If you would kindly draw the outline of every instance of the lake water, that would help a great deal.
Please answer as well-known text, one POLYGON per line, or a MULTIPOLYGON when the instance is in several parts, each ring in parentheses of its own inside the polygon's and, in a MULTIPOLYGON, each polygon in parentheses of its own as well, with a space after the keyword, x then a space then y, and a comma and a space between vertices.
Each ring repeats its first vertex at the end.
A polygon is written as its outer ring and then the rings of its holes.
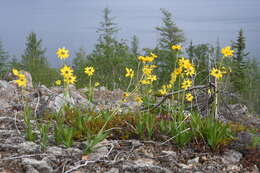
POLYGON ((177 26, 183 29, 188 41, 193 40, 194 43, 216 43, 219 37, 221 45, 224 46, 229 45, 231 40, 235 40, 240 27, 244 30, 247 41, 247 48, 251 53, 252 56, 260 58, 260 0, 162 0, 132 0, 130 1, 122 0, 33 0, 0 0, 0 19, 1 23, 0 30, 0 39, 3 43, 6 50, 19 59, 25 48, 25 39, 29 32, 34 31, 43 41, 43 47, 47 48, 47 56, 54 67, 58 62, 55 52, 58 47, 64 46, 75 52, 81 47, 85 48, 89 53, 92 49, 97 39, 96 31, 102 18, 102 10, 106 7, 110 8, 120 29, 118 38, 124 38, 129 40, 134 34, 138 36, 140 40, 140 47, 154 47, 159 36, 154 27, 161 25, 161 17, 160 8, 165 8, 171 12, 174 16, 177 26))

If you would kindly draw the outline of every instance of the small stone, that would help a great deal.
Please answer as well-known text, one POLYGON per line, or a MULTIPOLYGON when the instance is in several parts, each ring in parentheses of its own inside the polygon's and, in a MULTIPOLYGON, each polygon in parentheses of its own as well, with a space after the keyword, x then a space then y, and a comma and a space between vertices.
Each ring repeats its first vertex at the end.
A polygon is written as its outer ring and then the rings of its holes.
POLYGON ((46 151, 49 155, 50 154, 57 156, 62 156, 63 154, 62 149, 58 147, 54 146, 55 147, 48 147, 46 151))
POLYGON ((183 169, 191 169, 192 167, 192 165, 187 165, 180 163, 177 165, 183 169))
POLYGON ((199 162, 199 157, 197 157, 193 159, 187 161, 187 165, 188 163, 190 165, 191 163, 191 165, 196 164, 200 163, 199 162))
POLYGON ((28 165, 32 166, 35 169, 41 173, 51 173, 53 172, 53 168, 49 166, 47 162, 44 160, 39 161, 34 159, 28 158, 23 158, 22 161, 22 165, 25 165, 23 166, 28 167, 28 165))
POLYGON ((119 169, 115 168, 111 168, 110 170, 105 172, 106 173, 119 173, 119 169))
POLYGON ((22 154, 23 153, 36 153, 40 152, 40 146, 34 143, 34 142, 27 141, 18 145, 18 152, 22 154))
POLYGON ((241 153, 234 150, 230 150, 226 152, 225 151, 223 158, 222 157, 222 162, 226 164, 235 164, 239 162, 242 157, 242 154, 241 153))
POLYGON ((178 157, 177 156, 176 152, 172 151, 162 151, 163 154, 169 155, 174 157, 178 157))
POLYGON ((108 149, 105 144, 107 143, 107 140, 106 139, 96 145, 95 147, 99 148, 98 149, 88 155, 88 159, 91 160, 97 160, 101 158, 106 156, 108 152, 108 149))

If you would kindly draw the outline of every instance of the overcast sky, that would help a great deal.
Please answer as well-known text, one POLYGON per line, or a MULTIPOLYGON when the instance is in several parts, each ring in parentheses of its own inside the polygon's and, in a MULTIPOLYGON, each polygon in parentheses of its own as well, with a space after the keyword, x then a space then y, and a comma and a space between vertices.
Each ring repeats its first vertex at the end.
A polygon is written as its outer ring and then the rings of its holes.
POLYGON ((67 46, 73 53, 81 47, 85 48, 89 53, 92 49, 97 39, 96 31, 102 18, 102 11, 105 7, 109 7, 112 11, 112 16, 116 16, 115 21, 121 29, 117 38, 124 38, 129 40, 134 34, 138 36, 140 40, 141 47, 154 47, 159 36, 154 28, 160 25, 161 19, 160 8, 166 8, 172 13, 178 26, 183 29, 188 41, 192 40, 196 43, 216 43, 218 38, 223 46, 230 44, 230 41, 235 39, 240 28, 244 29, 247 40, 248 49, 254 57, 260 56, 260 0, 182 0, 133 0, 129 1, 119 0, 99 0, 95 1, 85 0, 28 0, 24 1, 18 0, 0 0, 0 19, 1 23, 0 30, 0 39, 7 51, 19 58, 25 48, 25 39, 29 32, 36 32, 38 36, 43 40, 43 47, 47 48, 47 55, 52 65, 56 65, 58 61, 55 56, 55 52, 58 47, 67 46))

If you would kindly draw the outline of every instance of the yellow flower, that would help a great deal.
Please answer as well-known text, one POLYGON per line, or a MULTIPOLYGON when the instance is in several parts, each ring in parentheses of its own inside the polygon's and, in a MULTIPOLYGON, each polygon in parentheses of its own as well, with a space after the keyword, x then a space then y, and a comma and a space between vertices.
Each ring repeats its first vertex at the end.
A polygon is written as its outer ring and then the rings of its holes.
POLYGON ((152 83, 150 80, 144 79, 146 80, 141 80, 141 82, 140 80, 141 84, 146 85, 148 85, 152 83))
POLYGON ((211 71, 210 75, 214 76, 215 78, 219 79, 223 77, 222 73, 219 69, 213 68, 211 71))
POLYGON ((178 60, 178 64, 180 68, 181 66, 181 68, 189 65, 190 64, 189 60, 184 58, 183 56, 182 58, 178 60))
POLYGON ((182 88, 185 90, 189 89, 188 88, 192 86, 192 81, 188 79, 185 79, 182 83, 181 89, 182 88))
POLYGON ((85 68, 85 72, 88 76, 92 76, 95 71, 95 69, 91 66, 92 67, 87 67, 85 68))
POLYGON ((20 74, 18 70, 16 69, 12 69, 13 74, 16 76, 18 76, 20 74))
POLYGON ((192 66, 190 67, 185 70, 186 74, 186 75, 191 76, 195 74, 195 70, 194 66, 192 66))
POLYGON ((143 103, 143 101, 141 97, 137 96, 135 97, 135 101, 139 103, 143 103))
POLYGON ((162 89, 159 90, 159 93, 162 95, 166 95, 167 94, 167 90, 165 84, 164 86, 163 84, 162 89))
POLYGON ((182 73, 182 68, 178 68, 174 70, 174 72, 177 76, 178 75, 182 73))
POLYGON ((125 92, 123 93, 123 97, 126 97, 124 98, 129 97, 129 93, 125 92))
POLYGON ((185 97, 187 101, 192 102, 193 98, 193 95, 191 93, 187 93, 185 97))
POLYGON ((171 74, 171 78, 170 83, 173 84, 176 82, 177 78, 177 76, 175 72, 172 72, 171 74))
POLYGON ((170 89, 174 86, 171 84, 170 84, 166 85, 167 90, 168 89, 170 89))
POLYGON ((157 80, 157 76, 155 75, 148 75, 147 78, 147 80, 150 80, 152 82, 156 80, 157 80))
POLYGON ((99 82, 95 82, 94 86, 97 87, 101 84, 99 82))
POLYGON ((158 56, 156 54, 152 53, 149 54, 154 58, 157 58, 158 56))
POLYGON ((172 50, 178 51, 182 49, 181 45, 174 45, 170 48, 172 48, 172 50))
POLYGON ((63 46, 63 48, 59 48, 56 53, 59 59, 60 58, 61 59, 65 59, 69 57, 69 50, 64 48, 63 46))
POLYGON ((56 80, 55 83, 57 86, 61 85, 61 80, 56 80))
POLYGON ((144 66, 142 70, 145 75, 149 75, 153 72, 151 71, 154 69, 149 66, 144 66))
POLYGON ((67 84, 74 84, 76 81, 76 76, 72 75, 68 75, 70 76, 65 76, 64 78, 64 82, 67 84))
POLYGON ((227 46, 221 49, 221 53, 222 53, 224 57, 233 56, 233 54, 234 50, 233 49, 232 51, 230 46, 227 46))
POLYGON ((134 73, 133 69, 129 68, 125 68, 126 72, 125 77, 128 77, 133 78, 134 74, 134 73))
POLYGON ((138 59, 139 61, 146 62, 152 62, 154 59, 154 57, 150 56, 139 56, 138 59))
POLYGON ((25 77, 22 77, 20 78, 16 80, 15 79, 15 83, 17 83, 19 87, 26 87, 27 81, 25 77))
POLYGON ((70 67, 66 65, 64 67, 60 69, 61 75, 65 77, 67 76, 71 76, 73 72, 73 69, 70 67))

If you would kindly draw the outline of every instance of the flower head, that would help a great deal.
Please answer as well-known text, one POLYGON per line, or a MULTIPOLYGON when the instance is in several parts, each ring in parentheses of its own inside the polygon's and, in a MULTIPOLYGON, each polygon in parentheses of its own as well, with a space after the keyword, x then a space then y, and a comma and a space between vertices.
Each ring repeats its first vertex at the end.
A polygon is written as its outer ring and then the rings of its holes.
POLYGON ((72 75, 73 71, 74 70, 70 67, 66 65, 64 67, 60 69, 61 74, 63 77, 70 76, 72 75))
POLYGON ((159 57, 155 54, 153 53, 150 53, 151 57, 155 58, 159 57))
POLYGON ((190 87, 192 86, 192 81, 188 79, 186 79, 182 82, 181 86, 182 84, 181 89, 182 87, 185 91, 186 90, 190 87))
POLYGON ((223 75, 221 71, 221 70, 214 68, 213 68, 210 73, 210 75, 214 76, 215 78, 219 79, 223 77, 223 75))
POLYGON ((59 59, 60 58, 61 59, 65 59, 69 57, 69 50, 64 48, 63 46, 63 48, 59 48, 56 53, 59 59))
POLYGON ((123 97, 126 97, 124 98, 129 97, 129 93, 128 92, 124 92, 123 95, 123 97))
POLYGON ((20 73, 19 72, 17 69, 12 69, 12 71, 15 76, 19 76, 20 73))
POLYGON ((138 59, 140 61, 145 62, 143 63, 147 62, 151 62, 155 59, 154 58, 153 56, 139 56, 138 59))
POLYGON ((157 76, 155 75, 148 75, 147 78, 147 80, 150 80, 152 82, 157 80, 157 76))
POLYGON ((183 68, 184 66, 184 68, 188 66, 189 66, 190 63, 188 59, 185 59, 183 56, 182 58, 178 60, 178 64, 180 68, 183 68))
POLYGON ((26 87, 27 81, 28 80, 24 77, 20 77, 19 79, 15 80, 15 83, 17 83, 19 87, 26 87))
POLYGON ((72 75, 68 76, 65 76, 64 78, 64 82, 67 84, 74 84, 76 81, 76 76, 72 75))
POLYGON ((97 87, 101 84, 99 82, 95 82, 94 86, 97 87))
POLYGON ((167 93, 167 89, 166 85, 163 85, 161 89, 160 88, 159 92, 161 95, 166 95, 167 93))
POLYGON ((193 66, 188 67, 190 68, 186 68, 185 72, 187 76, 191 76, 195 74, 195 67, 193 66))
POLYGON ((181 45, 172 45, 171 49, 172 47, 172 50, 178 51, 182 49, 181 45))
POLYGON ((126 72, 125 77, 128 77, 133 78, 134 74, 134 73, 133 69, 129 68, 125 68, 126 72))
POLYGON ((92 76, 95 71, 95 69, 91 66, 92 67, 87 67, 85 68, 85 72, 88 76, 92 76))
POLYGON ((148 85, 152 84, 152 81, 151 81, 147 79, 143 79, 145 80, 141 80, 140 83, 144 85, 148 85))
POLYGON ((233 56, 233 54, 234 50, 233 49, 232 51, 230 46, 227 46, 223 48, 222 47, 221 52, 225 58, 226 57, 233 56))
POLYGON ((135 99, 135 101, 139 103, 143 103, 143 101, 141 97, 140 96, 136 96, 135 99))
POLYGON ((55 83, 57 86, 61 85, 61 80, 56 80, 55 83))
POLYGON ((185 97, 187 101, 192 102, 193 98, 193 95, 191 93, 187 93, 185 97))

